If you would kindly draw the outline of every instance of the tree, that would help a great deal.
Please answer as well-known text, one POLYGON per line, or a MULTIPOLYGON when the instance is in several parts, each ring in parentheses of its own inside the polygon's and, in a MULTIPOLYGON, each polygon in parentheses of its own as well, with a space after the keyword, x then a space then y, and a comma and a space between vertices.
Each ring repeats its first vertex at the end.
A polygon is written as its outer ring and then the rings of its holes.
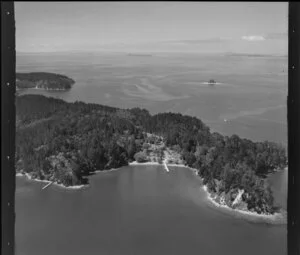
POLYGON ((246 169, 241 179, 241 184, 242 188, 246 190, 247 192, 252 190, 256 182, 256 177, 252 170, 246 169))
MULTIPOLYGON (((159 141, 163 137, 165 144, 169 145, 182 156, 188 165, 198 169, 198 173, 208 185, 211 190, 219 187, 230 195, 237 187, 245 190, 245 198, 255 210, 270 210, 273 199, 271 191, 263 185, 261 181, 264 175, 275 168, 283 167, 287 164, 286 151, 282 146, 271 142, 256 143, 246 139, 242 139, 235 135, 229 137, 216 133, 211 133, 208 127, 197 118, 175 113, 160 113, 152 116, 147 110, 138 108, 126 110, 100 105, 79 102, 67 103, 61 100, 37 95, 26 95, 16 98, 17 127, 16 136, 16 166, 18 170, 22 169, 39 177, 50 177, 66 183, 83 183, 84 177, 96 169, 114 168, 123 166, 134 159, 140 162, 147 162, 147 154, 143 152, 136 153, 144 148, 147 151, 149 142, 159 141), (60 163, 53 168, 51 158, 61 156, 60 163), (146 133, 153 133, 152 137, 147 139, 146 133)), ((161 162, 164 155, 163 147, 157 153, 161 162)))
POLYGON ((128 147, 128 151, 127 151, 129 159, 133 159, 134 157, 135 152, 136 154, 137 148, 134 137, 131 137, 129 141, 128 147))
POLYGON ((135 160, 140 163, 146 162, 148 161, 147 156, 144 152, 137 152, 134 156, 135 160))

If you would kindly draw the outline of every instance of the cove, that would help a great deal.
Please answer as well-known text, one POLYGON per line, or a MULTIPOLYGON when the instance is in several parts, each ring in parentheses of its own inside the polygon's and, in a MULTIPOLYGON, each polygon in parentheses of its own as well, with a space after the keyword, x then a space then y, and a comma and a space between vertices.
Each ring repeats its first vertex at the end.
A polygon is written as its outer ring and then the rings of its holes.
POLYGON ((272 225, 252 222, 215 208, 207 199, 207 195, 201 188, 201 180, 193 172, 186 168, 170 167, 170 172, 166 172, 162 166, 147 166, 130 166, 121 168, 115 171, 103 172, 90 177, 90 187, 83 190, 66 190, 53 185, 42 191, 43 183, 33 182, 17 176, 16 201, 16 255, 54 254, 59 255, 95 254, 126 255, 207 254, 246 254, 281 255, 286 254, 287 234, 287 229, 285 224, 272 225))

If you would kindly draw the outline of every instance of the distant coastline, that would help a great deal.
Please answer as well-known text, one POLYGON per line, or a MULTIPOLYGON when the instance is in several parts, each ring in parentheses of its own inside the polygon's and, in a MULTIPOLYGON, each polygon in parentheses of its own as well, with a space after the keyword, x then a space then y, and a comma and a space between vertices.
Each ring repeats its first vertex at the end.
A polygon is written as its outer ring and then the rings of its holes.
POLYGON ((236 56, 239 57, 237 56, 246 57, 259 57, 257 58, 261 57, 264 58, 262 57, 267 57, 272 58, 272 57, 276 58, 277 57, 281 57, 285 58, 289 56, 285 54, 278 55, 272 54, 258 54, 242 53, 225 53, 224 56, 234 56, 232 57, 236 56))
POLYGON ((131 56, 144 57, 151 57, 154 55, 150 54, 136 53, 130 53, 128 54, 127 55, 127 56, 131 56))

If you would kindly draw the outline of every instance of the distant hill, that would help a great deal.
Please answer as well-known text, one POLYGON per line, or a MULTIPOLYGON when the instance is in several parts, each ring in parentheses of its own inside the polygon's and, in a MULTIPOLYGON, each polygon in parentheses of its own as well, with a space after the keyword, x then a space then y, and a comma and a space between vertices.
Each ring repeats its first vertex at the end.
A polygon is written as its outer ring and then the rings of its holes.
POLYGON ((74 80, 66 76, 58 74, 53 73, 39 72, 34 72, 30 73, 16 73, 16 84, 17 88, 39 88, 49 90, 66 90, 70 89, 75 82, 74 80))
POLYGON ((128 56, 144 57, 152 57, 152 55, 150 54, 134 53, 129 53, 128 56))

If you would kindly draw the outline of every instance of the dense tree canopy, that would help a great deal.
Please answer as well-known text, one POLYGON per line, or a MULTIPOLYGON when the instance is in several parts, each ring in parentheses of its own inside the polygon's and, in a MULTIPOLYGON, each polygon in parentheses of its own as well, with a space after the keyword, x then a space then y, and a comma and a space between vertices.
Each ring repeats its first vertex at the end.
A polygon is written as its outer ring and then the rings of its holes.
POLYGON ((59 89, 63 90, 70 89, 71 87, 75 82, 75 81, 68 77, 63 75, 53 73, 39 72, 33 72, 31 73, 16 73, 16 84, 18 88, 35 88, 33 87, 48 89, 59 89))
POLYGON ((216 133, 211 133, 208 127, 199 119, 177 113, 161 113, 151 116, 147 110, 137 108, 126 110, 95 104, 88 104, 80 102, 68 103, 61 100, 37 95, 26 95, 17 97, 16 101, 17 117, 16 150, 16 166, 18 170, 34 173, 37 177, 60 181, 66 185, 73 185, 85 182, 84 177, 94 171, 119 167, 126 165, 133 160, 144 161, 143 151, 147 151, 147 142, 152 143, 145 133, 151 133, 163 137, 166 146, 180 153, 188 166, 198 169, 200 175, 210 191, 222 193, 229 193, 233 190, 242 189, 246 191, 248 195, 244 197, 249 209, 254 208, 257 212, 267 204, 268 208, 272 208, 273 200, 270 189, 265 187, 264 178, 268 173, 278 168, 282 168, 287 164, 286 151, 281 145, 270 142, 255 142, 233 135, 229 137, 216 133))

